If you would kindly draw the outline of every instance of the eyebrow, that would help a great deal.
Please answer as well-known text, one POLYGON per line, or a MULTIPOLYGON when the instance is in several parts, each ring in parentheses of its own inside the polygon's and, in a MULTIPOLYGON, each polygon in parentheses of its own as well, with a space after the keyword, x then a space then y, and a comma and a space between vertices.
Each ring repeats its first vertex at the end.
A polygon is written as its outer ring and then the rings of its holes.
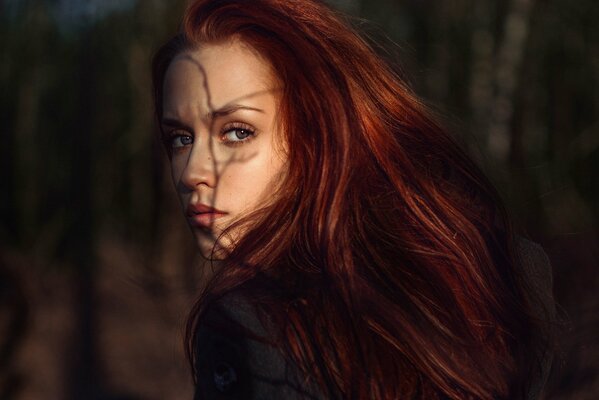
MULTIPOLYGON (((228 115, 240 110, 246 110, 264 113, 264 110, 258 108, 236 104, 226 105, 217 110, 207 113, 205 118, 208 120, 214 120, 214 119, 228 115)), ((164 118, 160 121, 162 125, 174 128, 180 128, 191 132, 192 128, 175 118, 164 118)))
POLYGON ((259 112, 264 114, 264 110, 258 108, 237 104, 228 104, 218 109, 213 111, 207 114, 206 116, 208 120, 212 120, 221 117, 225 116, 240 110, 247 110, 259 112))
POLYGON ((183 129, 187 131, 192 132, 193 130, 191 127, 178 120, 174 118, 163 118, 161 121, 161 125, 166 126, 173 128, 178 128, 183 129))

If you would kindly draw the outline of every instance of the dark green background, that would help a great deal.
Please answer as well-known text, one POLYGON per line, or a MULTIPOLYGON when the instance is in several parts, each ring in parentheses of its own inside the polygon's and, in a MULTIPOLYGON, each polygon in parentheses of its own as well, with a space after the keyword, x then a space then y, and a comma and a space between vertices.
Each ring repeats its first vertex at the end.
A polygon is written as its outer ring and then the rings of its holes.
MULTIPOLYGON (((57 14, 57 1, 0 1, 0 206, 0 399, 72 398, 131 399, 190 398, 190 382, 181 351, 181 325, 194 292, 193 245, 179 216, 152 117, 149 65, 153 51, 177 28, 184 1, 143 0, 110 12, 57 14)), ((599 289, 597 269, 599 258, 599 122, 599 3, 595 0, 449 0, 338 0, 330 3, 353 16, 352 22, 405 77, 474 156, 499 188, 520 230, 544 246, 553 263, 555 292, 563 317, 561 348, 547 391, 550 399, 599 399, 599 289)))

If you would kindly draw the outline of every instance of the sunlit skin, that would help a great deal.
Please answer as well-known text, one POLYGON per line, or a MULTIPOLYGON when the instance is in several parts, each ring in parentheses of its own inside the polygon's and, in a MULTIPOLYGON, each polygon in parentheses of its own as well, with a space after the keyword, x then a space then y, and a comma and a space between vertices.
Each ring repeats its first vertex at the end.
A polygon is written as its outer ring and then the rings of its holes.
POLYGON ((274 77, 269 64, 241 42, 231 41, 221 44, 205 45, 177 56, 168 67, 164 82, 163 117, 161 124, 166 146, 170 153, 172 178, 185 216, 193 232, 200 250, 205 257, 218 258, 242 232, 229 232, 221 237, 223 230, 236 220, 264 204, 274 189, 284 170, 285 159, 281 135, 277 128, 276 119, 279 100, 279 84, 274 77))

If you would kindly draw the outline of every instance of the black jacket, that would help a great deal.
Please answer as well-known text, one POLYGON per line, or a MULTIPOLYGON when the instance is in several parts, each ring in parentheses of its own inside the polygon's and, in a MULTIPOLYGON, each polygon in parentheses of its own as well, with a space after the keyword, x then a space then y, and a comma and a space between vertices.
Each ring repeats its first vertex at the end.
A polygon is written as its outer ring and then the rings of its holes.
MULTIPOLYGON (((241 297, 230 296, 209 308, 197 333, 197 351, 195 355, 197 362, 196 390, 194 400, 240 399, 249 400, 294 399, 324 399, 317 389, 303 379, 293 366, 289 365, 277 349, 260 338, 268 337, 266 330, 248 303, 241 297)), ((548 319, 553 318, 554 310, 552 291, 551 269, 548 258, 540 246, 527 240, 521 240, 518 244, 523 266, 523 275, 534 295, 531 299, 541 318, 548 319)), ((541 376, 532 378, 533 384, 528 399, 533 400, 538 398, 546 381, 551 363, 551 354, 545 360, 541 376)))

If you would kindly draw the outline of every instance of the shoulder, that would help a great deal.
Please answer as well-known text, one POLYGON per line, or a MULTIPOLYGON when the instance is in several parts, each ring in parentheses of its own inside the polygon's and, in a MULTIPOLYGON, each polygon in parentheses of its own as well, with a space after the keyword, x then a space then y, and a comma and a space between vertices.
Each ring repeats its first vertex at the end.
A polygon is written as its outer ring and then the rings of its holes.
POLYGON ((555 306, 553 296, 553 277, 551 263, 546 253, 540 245, 522 237, 517 237, 515 244, 517 255, 520 262, 520 274, 523 280, 525 290, 527 291, 528 296, 527 300, 530 301, 532 308, 538 316, 544 319, 553 318, 555 314, 555 306))
MULTIPOLYGON (((520 274, 522 278, 526 299, 529 303, 532 316, 544 330, 550 342, 556 319, 556 308, 553 295, 552 267, 548 256, 540 245, 519 236, 516 241, 516 249, 521 269, 520 274)), ((549 375, 553 358, 551 342, 540 347, 540 362, 538 376, 534 377, 531 383, 528 399, 532 400, 540 398, 549 375)))
POLYGON ((539 276, 539 275, 551 278, 551 270, 549 258, 543 249, 539 244, 518 235, 515 242, 516 244, 516 249, 522 262, 523 267, 530 271, 534 275, 539 276))
POLYGON ((318 399, 312 390, 304 384, 297 373, 286 361, 283 355, 274 344, 272 333, 260 318, 252 305, 241 295, 229 295, 210 305, 196 333, 196 354, 194 354, 196 366, 196 399, 318 399))

